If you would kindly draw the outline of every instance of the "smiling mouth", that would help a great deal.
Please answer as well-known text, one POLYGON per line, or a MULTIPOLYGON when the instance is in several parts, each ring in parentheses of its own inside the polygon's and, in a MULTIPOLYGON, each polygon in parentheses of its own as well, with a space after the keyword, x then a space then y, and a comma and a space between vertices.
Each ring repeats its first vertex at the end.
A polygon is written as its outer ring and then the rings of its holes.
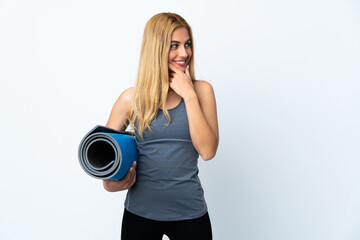
POLYGON ((185 60, 174 60, 172 61, 181 66, 186 66, 186 62, 188 61, 185 60))

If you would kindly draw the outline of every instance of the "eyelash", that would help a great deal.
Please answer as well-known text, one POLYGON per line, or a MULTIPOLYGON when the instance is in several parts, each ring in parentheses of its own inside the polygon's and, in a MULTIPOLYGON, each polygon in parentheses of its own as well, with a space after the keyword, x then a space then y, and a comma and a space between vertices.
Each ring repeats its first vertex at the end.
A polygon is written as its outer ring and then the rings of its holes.
MULTIPOLYGON (((172 49, 174 49, 174 45, 176 48, 178 45, 179 44, 174 44, 169 47, 172 49)), ((188 47, 192 46, 191 45, 191 43, 186 43, 185 46, 188 47), (188 46, 186 46, 186 45, 187 45, 188 46)))

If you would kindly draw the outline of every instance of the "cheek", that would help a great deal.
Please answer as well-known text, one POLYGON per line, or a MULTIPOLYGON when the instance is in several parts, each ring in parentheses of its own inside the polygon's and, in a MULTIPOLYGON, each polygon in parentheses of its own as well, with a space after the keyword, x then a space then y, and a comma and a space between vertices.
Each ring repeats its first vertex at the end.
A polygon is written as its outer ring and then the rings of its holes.
POLYGON ((170 50, 168 60, 169 62, 173 60, 171 59, 175 59, 173 58, 177 55, 173 53, 175 52, 171 51, 170 50))
POLYGON ((191 58, 192 54, 192 52, 190 48, 187 53, 188 53, 189 60, 191 58))

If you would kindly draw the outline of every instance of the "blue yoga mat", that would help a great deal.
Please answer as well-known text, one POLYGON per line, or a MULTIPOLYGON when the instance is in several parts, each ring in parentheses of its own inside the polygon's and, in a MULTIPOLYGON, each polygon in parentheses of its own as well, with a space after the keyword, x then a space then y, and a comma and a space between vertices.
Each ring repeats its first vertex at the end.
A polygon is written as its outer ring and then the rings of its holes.
POLYGON ((138 159, 136 142, 132 132, 124 131, 117 131, 113 129, 98 125, 85 135, 80 144, 78 151, 78 156, 80 164, 84 171, 91 176, 98 179, 109 180, 120 180, 125 176, 131 166, 133 161, 137 161, 138 159))

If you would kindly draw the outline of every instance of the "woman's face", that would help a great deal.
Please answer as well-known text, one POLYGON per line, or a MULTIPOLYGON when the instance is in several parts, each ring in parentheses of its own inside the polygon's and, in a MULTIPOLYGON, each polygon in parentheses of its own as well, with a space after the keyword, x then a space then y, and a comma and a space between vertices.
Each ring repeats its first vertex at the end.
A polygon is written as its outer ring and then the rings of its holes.
POLYGON ((186 28, 182 27, 183 28, 178 28, 174 30, 172 34, 171 45, 169 53, 169 63, 173 63, 179 66, 179 68, 185 71, 187 65, 188 65, 192 55, 191 46, 191 40, 189 36, 188 32, 186 28))

